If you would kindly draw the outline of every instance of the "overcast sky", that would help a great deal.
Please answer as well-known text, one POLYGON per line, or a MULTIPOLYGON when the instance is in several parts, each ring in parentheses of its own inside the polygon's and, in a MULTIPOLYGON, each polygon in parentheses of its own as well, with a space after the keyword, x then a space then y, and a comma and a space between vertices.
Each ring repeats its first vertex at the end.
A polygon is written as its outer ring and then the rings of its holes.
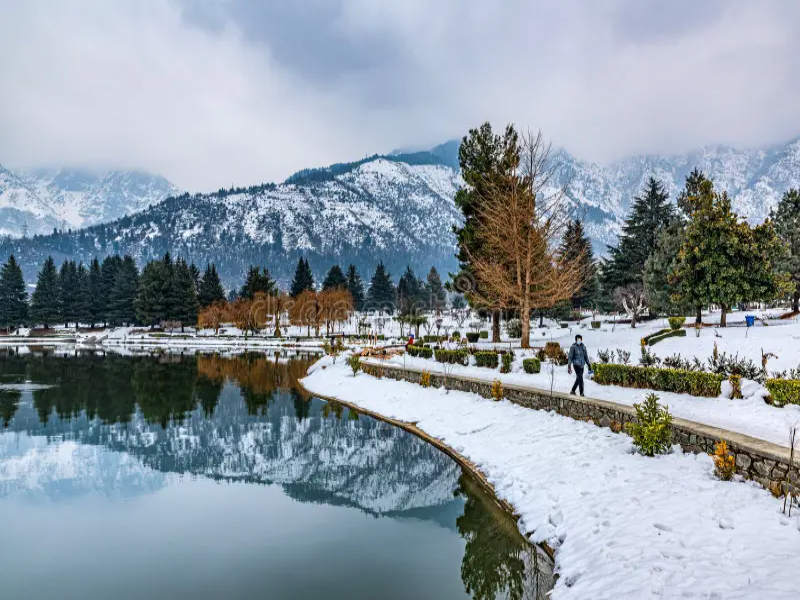
POLYGON ((636 153, 676 153, 714 142, 756 146, 784 141, 800 134, 800 0, 0 0, 0 163, 14 167, 46 165, 140 168, 163 174, 185 189, 202 190, 282 179, 298 169, 354 159, 400 147, 426 147, 457 137, 484 120, 542 129, 549 139, 581 158, 604 163, 636 153))

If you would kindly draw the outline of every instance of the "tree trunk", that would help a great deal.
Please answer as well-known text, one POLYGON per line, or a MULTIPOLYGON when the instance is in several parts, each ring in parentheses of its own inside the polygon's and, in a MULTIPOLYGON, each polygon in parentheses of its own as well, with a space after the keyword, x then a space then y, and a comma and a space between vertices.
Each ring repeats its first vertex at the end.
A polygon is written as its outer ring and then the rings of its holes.
POLYGON ((493 311, 492 316, 492 342, 496 343, 500 342, 500 316, 501 316, 499 311, 493 311))
POLYGON ((521 315, 521 348, 526 349, 530 348, 530 309, 526 300, 523 304, 521 315))
POLYGON ((800 291, 796 290, 793 295, 792 312, 796 312, 795 313, 800 311, 800 291))
POLYGON ((696 325, 702 325, 702 307, 697 305, 696 310, 696 325))
POLYGON ((727 325, 727 320, 726 315, 727 317, 728 308, 725 304, 721 304, 721 308, 720 327, 726 327, 727 325))

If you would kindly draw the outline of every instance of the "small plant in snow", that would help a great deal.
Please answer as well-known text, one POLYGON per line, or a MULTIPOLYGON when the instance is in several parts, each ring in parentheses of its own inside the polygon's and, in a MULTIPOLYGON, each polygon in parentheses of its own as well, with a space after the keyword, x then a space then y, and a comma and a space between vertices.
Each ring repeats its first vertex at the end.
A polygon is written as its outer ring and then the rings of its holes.
POLYGON ((512 365, 514 358, 513 352, 509 351, 501 356, 502 364, 500 369, 502 373, 510 373, 511 371, 512 365))
POLYGON ((621 364, 626 365, 630 364, 630 357, 631 353, 629 351, 625 351, 621 349, 617 349, 616 353, 617 353, 618 362, 621 364))
POLYGON ((657 366, 661 363, 661 359, 656 356, 653 352, 649 351, 646 346, 641 346, 641 356, 639 360, 639 364, 644 367, 652 367, 657 366))
POLYGON ((786 494, 784 500, 783 512, 787 514, 787 504, 788 506, 788 516, 791 516, 791 510, 794 499, 792 496, 789 475, 794 465, 794 459, 798 438, 798 430, 800 429, 800 425, 797 421, 791 422, 786 421, 789 434, 789 446, 790 450, 789 465, 783 486, 786 491, 786 494))
POLYGON ((499 379, 495 379, 492 384, 491 393, 492 398, 496 401, 502 400, 504 393, 503 386, 499 379))
POLYGON ((359 355, 354 353, 350 355, 347 362, 353 372, 353 376, 355 376, 361 368, 361 363, 359 355))
POLYGON ((741 379, 742 379, 741 375, 731 374, 729 379, 731 386, 732 393, 731 395, 733 399, 741 399, 742 397, 741 379))
POLYGON ((430 387, 431 383, 431 375, 429 371, 423 371, 420 376, 420 385, 425 388, 430 387))
POLYGON ((711 455, 714 463, 716 476, 723 481, 730 481, 735 473, 735 459, 733 455, 728 452, 727 444, 724 440, 715 444, 715 452, 711 455))
POLYGON ((597 350, 598 361, 603 364, 607 364, 611 362, 614 358, 614 352, 608 349, 604 350, 597 350))
POLYGON ((651 392, 642 404, 634 404, 637 422, 626 424, 626 430, 633 438, 633 443, 644 456, 653 456, 666 453, 670 449, 672 437, 671 423, 672 419, 667 407, 659 404, 659 397, 651 392))

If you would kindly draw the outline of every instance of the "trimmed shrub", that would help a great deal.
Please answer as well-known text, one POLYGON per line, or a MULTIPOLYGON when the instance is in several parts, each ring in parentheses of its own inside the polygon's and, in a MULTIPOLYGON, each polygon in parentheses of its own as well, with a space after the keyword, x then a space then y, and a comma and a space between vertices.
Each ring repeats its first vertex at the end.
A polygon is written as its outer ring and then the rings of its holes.
POLYGON ((735 457, 728 452, 727 444, 724 440, 715 444, 715 452, 711 455, 715 466, 715 473, 719 479, 726 481, 730 481, 735 473, 735 457))
POLYGON ((502 354, 502 365, 500 369, 502 373, 510 373, 511 371, 512 365, 514 358, 513 352, 509 352, 502 354))
POLYGON ((563 322, 561 324, 560 322, 560 327, 564 329, 568 328, 569 327, 569 323, 563 322))
POLYGON ((466 335, 467 339, 469 343, 477 343, 480 337, 480 335, 476 332, 468 332, 466 335))
POLYGON ((516 318, 511 318, 506 323, 506 331, 509 337, 513 339, 517 339, 522 337, 522 325, 521 320, 516 318))
POLYGON ((647 342, 648 345, 651 346, 665 339, 672 337, 685 337, 688 331, 684 329, 673 329, 671 330, 666 330, 658 335, 650 336, 647 342))
POLYGON ((787 404, 800 404, 800 380, 794 379, 767 379, 765 385, 770 394, 773 404, 779 406, 783 406, 787 404))
POLYGON ((678 330, 682 328, 686 320, 686 317, 681 316, 679 317, 668 317, 668 322, 671 330, 678 330))
POLYGON ((479 351, 474 354, 475 359, 477 367, 497 368, 498 364, 498 353, 491 351, 479 351))
POLYGON ((661 335, 670 331, 669 329, 662 329, 647 335, 641 338, 640 342, 641 346, 649 345, 650 339, 661 335))
POLYGON ((558 355, 559 352, 562 351, 560 344, 558 342, 554 342, 546 342, 544 349, 544 353, 547 358, 552 358, 558 355))
POLYGON ((461 339, 461 335, 459 331, 453 331, 451 335, 452 339, 456 341, 458 341, 461 339))
MULTIPOLYGON (((686 393, 697 396, 708 397, 716 397, 720 395, 723 376, 711 373, 686 371, 682 370, 601 363, 594 365, 594 382, 603 385, 616 385, 624 387, 655 390, 678 393, 686 393)), ((800 385, 798 391, 798 403, 800 403, 800 385)))
POLYGON ((492 385, 491 392, 492 398, 496 401, 502 400, 504 393, 503 387, 501 382, 497 379, 495 379, 492 385))
POLYGON ((599 321, 591 321, 591 325, 592 329, 600 329, 601 326, 601 322, 599 321))
POLYGON ((537 358, 528 358, 523 360, 523 368, 526 373, 531 374, 539 373, 541 370, 541 361, 537 358))
POLYGON ((441 348, 435 350, 435 360, 441 363, 460 364, 464 366, 468 366, 469 354, 465 349, 449 350, 441 348))
POLYGON ((633 443, 643 455, 650 456, 667 453, 671 445, 672 435, 671 425, 672 419, 667 407, 659 405, 657 394, 650 393, 642 404, 634 404, 637 422, 626 424, 626 430, 633 438, 633 443))
POLYGON ((408 346, 407 352, 410 356, 419 357, 423 358, 428 359, 432 358, 433 354, 433 350, 429 347, 408 346))
POLYGON ((431 375, 429 371, 423 371, 420 376, 420 385, 423 387, 430 387, 431 383, 431 375))
POLYGON ((488 339, 489 337, 489 332, 486 330, 481 330, 479 333, 480 340, 481 339, 488 339))
POLYGON ((353 376, 355 376, 361 368, 361 363, 359 354, 351 354, 348 359, 348 364, 353 372, 353 376))
POLYGON ((423 337, 423 341, 427 343, 437 343, 441 341, 446 341, 446 336, 426 335, 424 336, 423 337))

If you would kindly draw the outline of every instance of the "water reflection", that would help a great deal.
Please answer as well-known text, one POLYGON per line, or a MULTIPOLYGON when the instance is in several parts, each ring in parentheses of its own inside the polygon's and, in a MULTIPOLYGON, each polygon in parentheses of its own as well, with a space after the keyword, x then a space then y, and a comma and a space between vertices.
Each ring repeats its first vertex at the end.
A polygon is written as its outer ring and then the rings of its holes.
MULTIPOLYGON (((14 390, 0 389, 0 411, 5 432, 0 434, 0 510, 4 502, 55 502, 98 494, 106 498, 136 498, 179 487, 182 475, 232 483, 279 485, 285 496, 306 504, 349 507, 376 518, 391 518, 397 522, 430 523, 464 539, 460 571, 463 590, 474 599, 543 597, 551 582, 549 565, 518 533, 515 522, 449 457, 404 431, 349 410, 339 404, 313 399, 297 384, 315 357, 250 354, 237 356, 199 355, 124 356, 84 353, 61 356, 38 352, 0 356, 0 384, 17 384, 14 390), (43 389, 29 384, 52 385, 43 389)), ((379 554, 386 545, 380 540, 361 539, 356 530, 345 533, 379 554)), ((447 578, 444 563, 434 575, 447 578)), ((347 588, 350 597, 358 597, 356 590, 347 588)), ((443 558, 431 555, 434 566, 443 558)), ((441 592, 441 597, 459 597, 441 592)))

